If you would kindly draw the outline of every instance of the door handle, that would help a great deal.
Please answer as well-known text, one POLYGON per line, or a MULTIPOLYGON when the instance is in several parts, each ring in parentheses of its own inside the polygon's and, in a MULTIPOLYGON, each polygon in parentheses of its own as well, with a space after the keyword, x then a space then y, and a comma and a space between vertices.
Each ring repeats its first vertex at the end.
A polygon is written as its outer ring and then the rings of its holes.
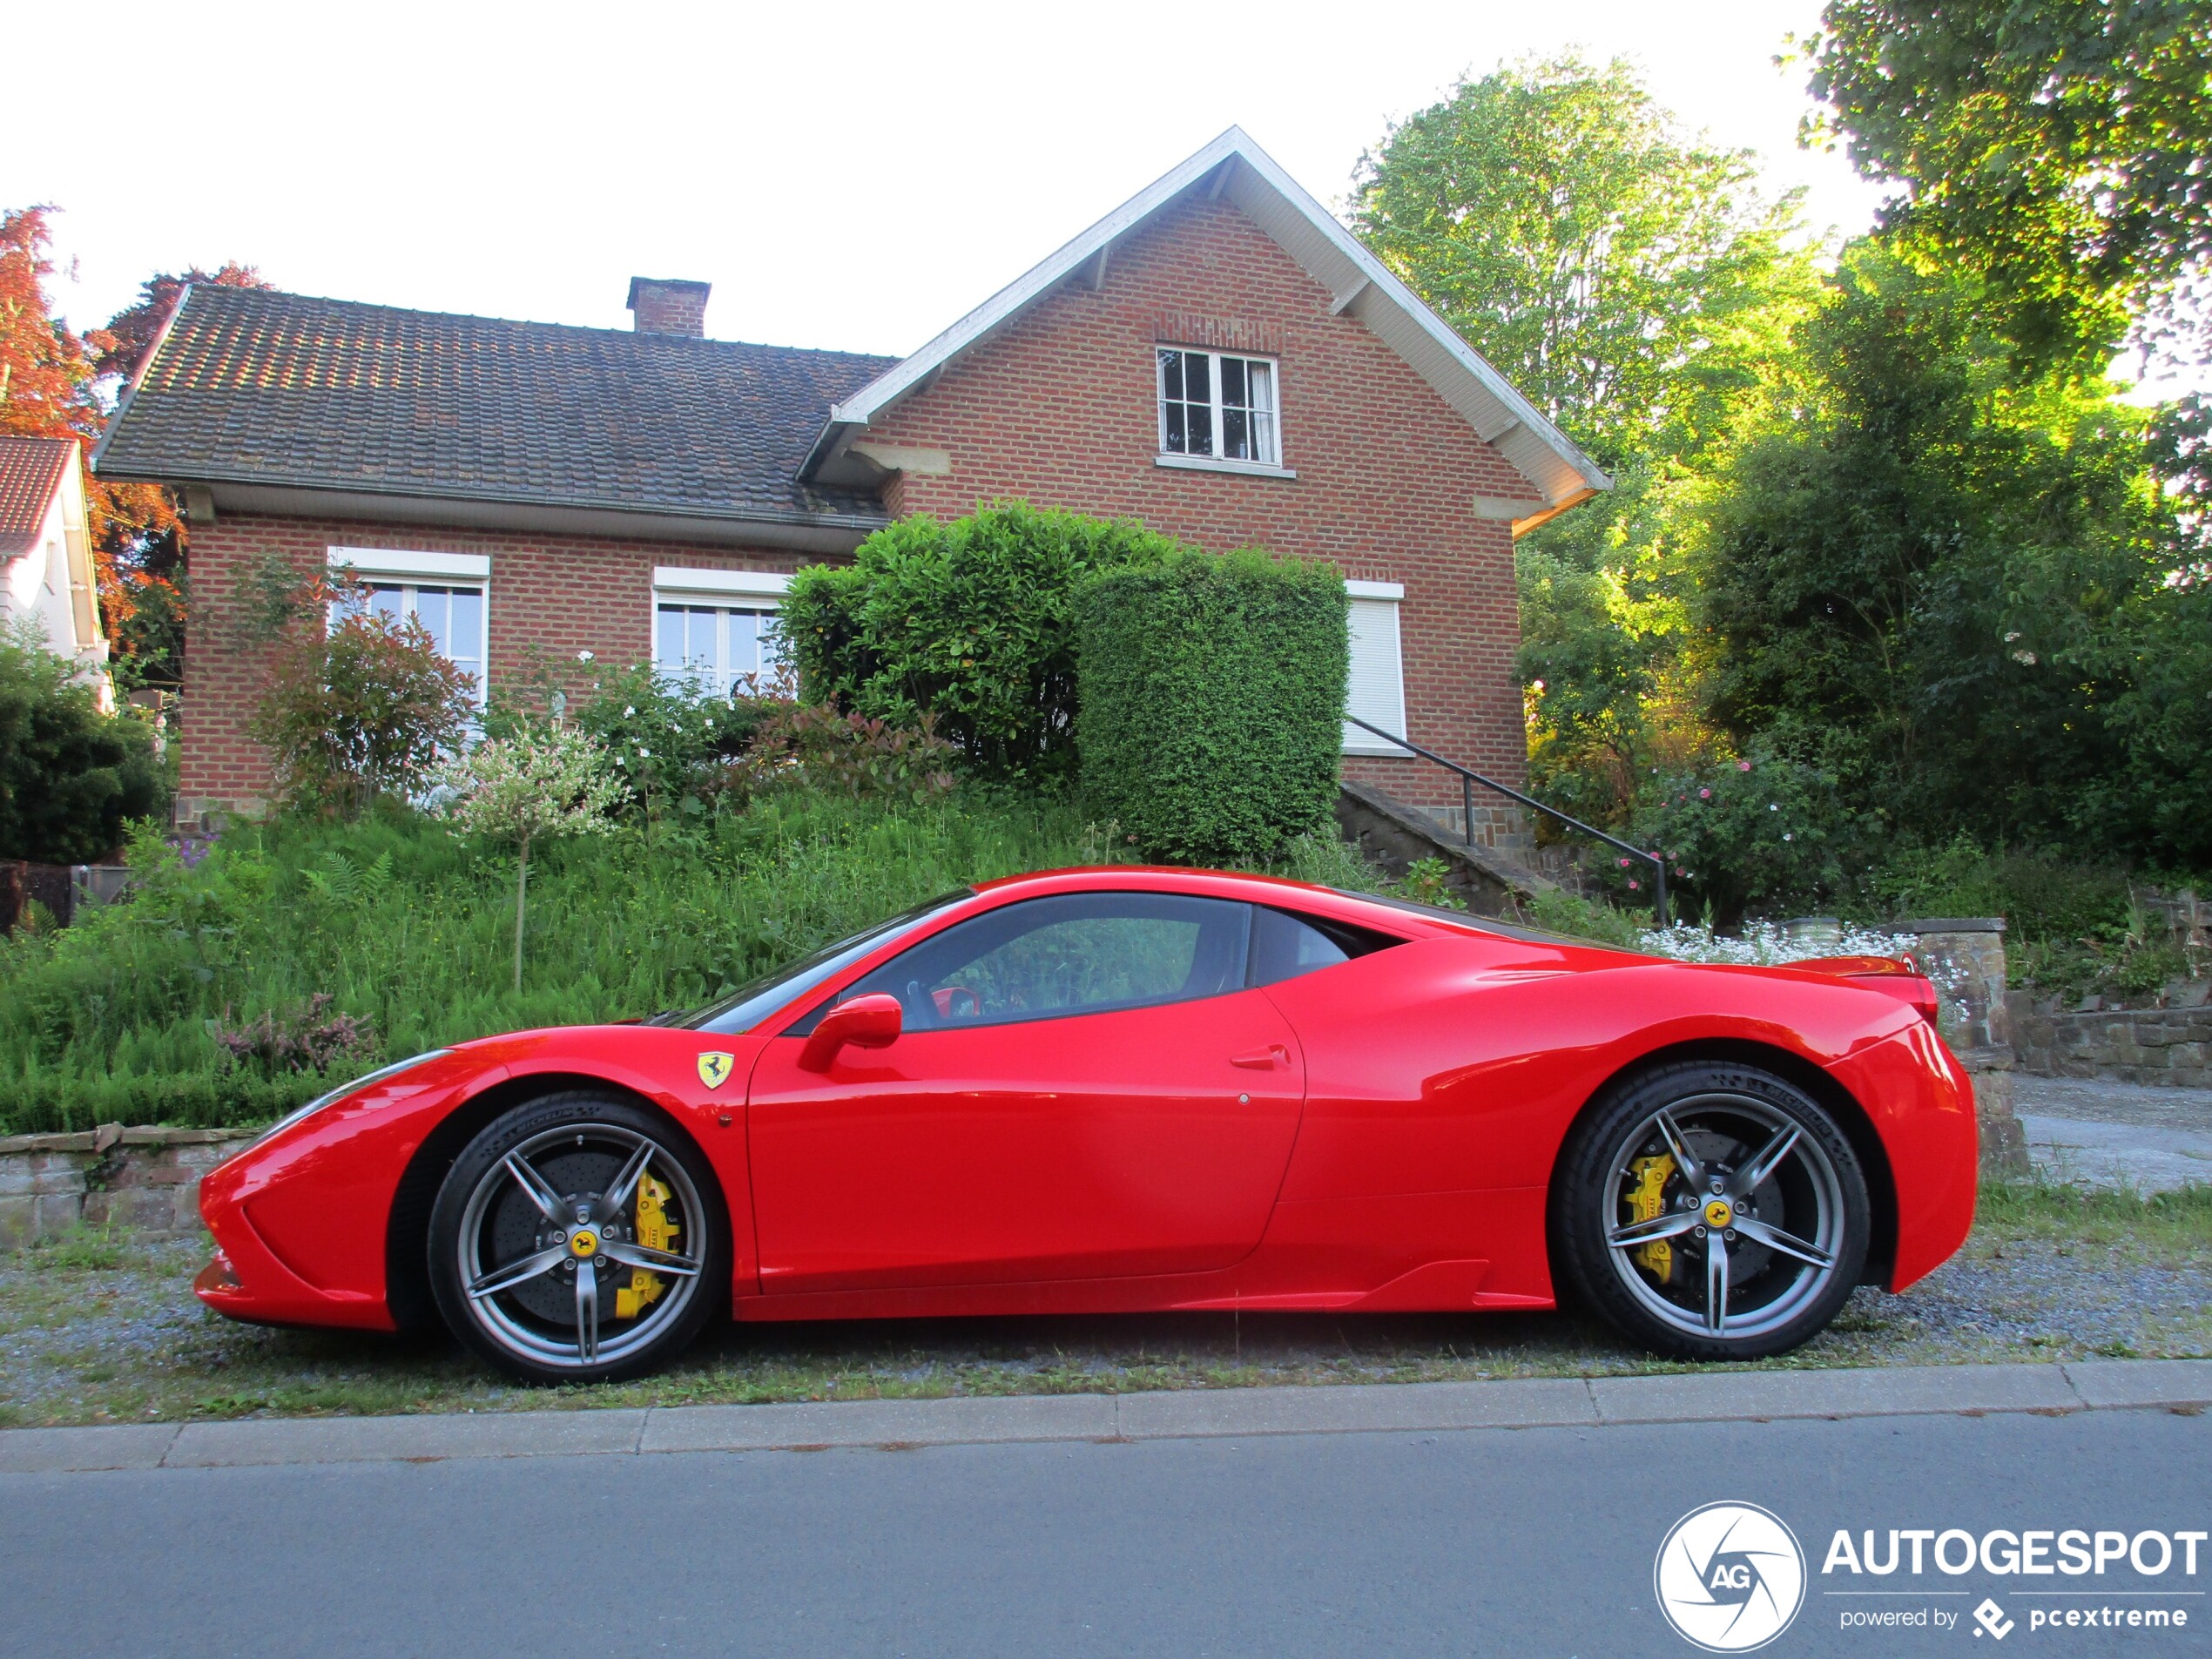
POLYGON ((1282 1045, 1278 1044, 1231 1057, 1230 1063, 1234 1066, 1251 1069, 1271 1069, 1288 1062, 1288 1050, 1282 1045))

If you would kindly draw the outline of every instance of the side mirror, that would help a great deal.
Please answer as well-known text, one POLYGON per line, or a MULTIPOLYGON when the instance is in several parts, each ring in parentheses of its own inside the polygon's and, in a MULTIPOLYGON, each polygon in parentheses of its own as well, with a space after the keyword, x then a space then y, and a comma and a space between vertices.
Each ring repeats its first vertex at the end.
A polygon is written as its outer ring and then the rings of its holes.
POLYGON ((904 1022, 900 1000, 889 994, 877 993, 860 996, 831 1008, 821 1018, 807 1039, 798 1063, 803 1070, 827 1072, 839 1051, 847 1044, 870 1049, 886 1048, 900 1037, 904 1022))

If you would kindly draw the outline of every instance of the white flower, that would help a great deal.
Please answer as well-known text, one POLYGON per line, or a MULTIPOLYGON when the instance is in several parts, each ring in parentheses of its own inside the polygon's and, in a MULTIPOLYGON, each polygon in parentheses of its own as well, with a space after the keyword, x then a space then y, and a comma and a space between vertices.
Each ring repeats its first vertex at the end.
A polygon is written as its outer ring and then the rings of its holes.
POLYGON ((1770 804, 1770 812, 1779 812, 1778 804, 1770 804))
POLYGON ((651 752, 649 748, 640 745, 637 752, 640 758, 651 758, 651 752))
POLYGON ((577 659, 579 663, 589 664, 595 660, 595 654, 589 650, 581 650, 577 654, 577 659))
POLYGON ((635 705, 626 705, 624 713, 625 718, 634 717, 636 713, 635 705))
POLYGON ((1784 838, 1786 842, 1792 841, 1794 838, 1793 833, 1785 833, 1784 838))

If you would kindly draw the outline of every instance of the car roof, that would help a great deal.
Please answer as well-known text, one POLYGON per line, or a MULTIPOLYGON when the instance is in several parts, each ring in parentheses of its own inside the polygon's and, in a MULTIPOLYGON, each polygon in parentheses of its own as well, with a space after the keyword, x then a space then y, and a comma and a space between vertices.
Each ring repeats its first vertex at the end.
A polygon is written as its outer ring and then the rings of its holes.
POLYGON ((1307 911, 1399 934, 1426 937, 1482 934, 1581 948, 1604 949, 1600 944, 1499 920, 1386 895, 1365 894, 1263 873, 1204 870, 1180 867, 1108 865, 1072 867, 1003 877, 974 884, 977 895, 1006 900, 1063 892, 1119 890, 1182 892, 1307 911))

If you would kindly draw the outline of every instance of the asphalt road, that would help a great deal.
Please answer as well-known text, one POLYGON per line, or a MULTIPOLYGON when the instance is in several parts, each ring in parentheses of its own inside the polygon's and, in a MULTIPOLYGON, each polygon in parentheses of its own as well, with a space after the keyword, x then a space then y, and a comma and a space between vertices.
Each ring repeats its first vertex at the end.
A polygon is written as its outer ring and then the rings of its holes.
POLYGON ((2097 1592, 2037 1606, 2188 1608, 2188 1630, 2031 1630, 2019 1578, 1820 1575, 1835 1528, 2203 1529, 2212 1511, 2212 1416, 2152 1411, 1413 1433, 1318 1434, 1168 1441, 478 1460, 0 1476, 0 1652, 30 1655, 1694 1655, 1655 1609, 1654 1554, 1677 1518, 1714 1500, 1748 1499, 1786 1521, 1810 1558, 1804 1608, 1769 1654, 2040 1651, 2201 1655, 2212 1637, 2208 1597, 2141 1594, 2212 1585, 2212 1549, 2200 1549, 2197 1576, 2141 1577, 2121 1564, 2101 1578, 2033 1580, 2038 1589, 2097 1592), (1953 1629, 1842 1629, 1845 1612, 1862 1609, 1951 1616, 1953 1629), (1974 1635, 1971 1610, 1988 1595, 2006 1608, 2012 1631, 1996 1642, 1974 1635), (1911 1592, 1876 1599, 1825 1593, 1873 1586, 1911 1592))

